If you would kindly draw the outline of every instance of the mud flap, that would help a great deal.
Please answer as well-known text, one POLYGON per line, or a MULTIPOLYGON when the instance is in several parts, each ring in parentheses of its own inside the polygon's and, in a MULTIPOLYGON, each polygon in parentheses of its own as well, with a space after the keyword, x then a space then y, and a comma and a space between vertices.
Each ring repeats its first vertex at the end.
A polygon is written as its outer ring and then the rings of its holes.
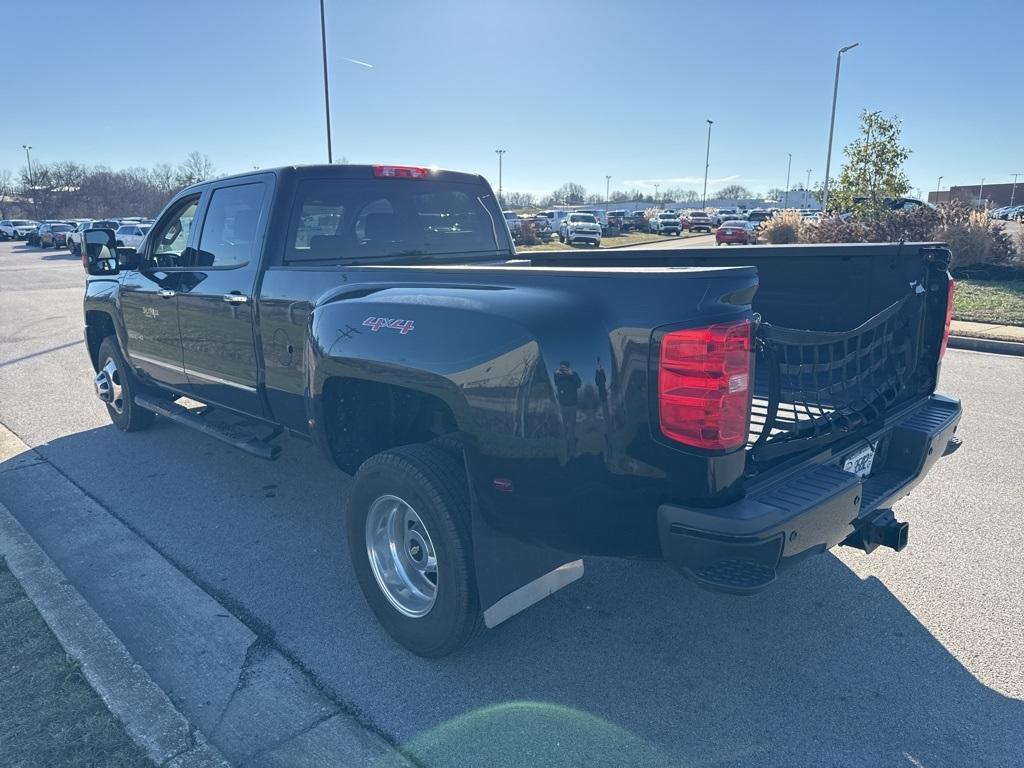
POLYGON ((584 572, 583 561, 576 556, 559 550, 526 542, 493 528, 481 515, 478 501, 474 494, 472 501, 472 530, 475 572, 479 599, 486 627, 492 628, 565 586, 581 578, 584 572))

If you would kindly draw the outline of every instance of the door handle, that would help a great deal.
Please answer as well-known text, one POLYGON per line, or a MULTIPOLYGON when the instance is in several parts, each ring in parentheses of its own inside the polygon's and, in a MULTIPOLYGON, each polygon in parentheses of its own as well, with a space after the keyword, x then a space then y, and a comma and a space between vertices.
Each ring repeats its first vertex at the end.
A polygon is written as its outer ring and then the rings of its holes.
POLYGON ((177 293, 173 290, 169 289, 161 289, 158 291, 158 295, 165 299, 174 297, 177 293))
POLYGON ((222 298, 224 302, 232 304, 244 304, 248 302, 248 297, 241 294, 230 293, 222 295, 222 298))

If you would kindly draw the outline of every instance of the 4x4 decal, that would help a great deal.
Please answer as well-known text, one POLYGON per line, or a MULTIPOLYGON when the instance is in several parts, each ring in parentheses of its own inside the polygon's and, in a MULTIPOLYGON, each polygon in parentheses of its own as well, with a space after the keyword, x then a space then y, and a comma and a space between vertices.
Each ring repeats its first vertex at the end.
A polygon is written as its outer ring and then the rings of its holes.
POLYGON ((382 328, 386 328, 399 331, 401 335, 406 335, 414 330, 414 320, 408 320, 377 317, 368 317, 363 321, 362 325, 370 327, 374 332, 378 331, 382 328))

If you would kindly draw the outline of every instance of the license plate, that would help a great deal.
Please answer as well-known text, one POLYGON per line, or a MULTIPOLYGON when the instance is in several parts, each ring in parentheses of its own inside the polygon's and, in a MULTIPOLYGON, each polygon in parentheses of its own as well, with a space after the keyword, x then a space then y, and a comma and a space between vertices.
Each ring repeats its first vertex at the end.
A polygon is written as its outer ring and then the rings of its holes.
POLYGON ((846 457, 843 464, 843 469, 848 472, 855 474, 861 477, 866 477, 870 475, 875 454, 875 449, 873 445, 868 445, 855 451, 846 457))

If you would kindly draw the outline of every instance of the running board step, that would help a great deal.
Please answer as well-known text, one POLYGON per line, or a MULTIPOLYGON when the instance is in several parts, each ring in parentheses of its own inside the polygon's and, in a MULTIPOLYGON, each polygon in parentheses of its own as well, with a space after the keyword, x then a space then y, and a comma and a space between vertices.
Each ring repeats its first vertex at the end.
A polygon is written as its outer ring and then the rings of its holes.
POLYGON ((206 418, 214 409, 206 409, 202 412, 196 412, 166 399, 142 394, 134 396, 134 403, 139 407, 182 425, 196 430, 254 456, 269 460, 277 460, 282 448, 268 441, 282 432, 280 428, 274 429, 269 436, 262 438, 247 430, 244 425, 216 423, 206 418))

